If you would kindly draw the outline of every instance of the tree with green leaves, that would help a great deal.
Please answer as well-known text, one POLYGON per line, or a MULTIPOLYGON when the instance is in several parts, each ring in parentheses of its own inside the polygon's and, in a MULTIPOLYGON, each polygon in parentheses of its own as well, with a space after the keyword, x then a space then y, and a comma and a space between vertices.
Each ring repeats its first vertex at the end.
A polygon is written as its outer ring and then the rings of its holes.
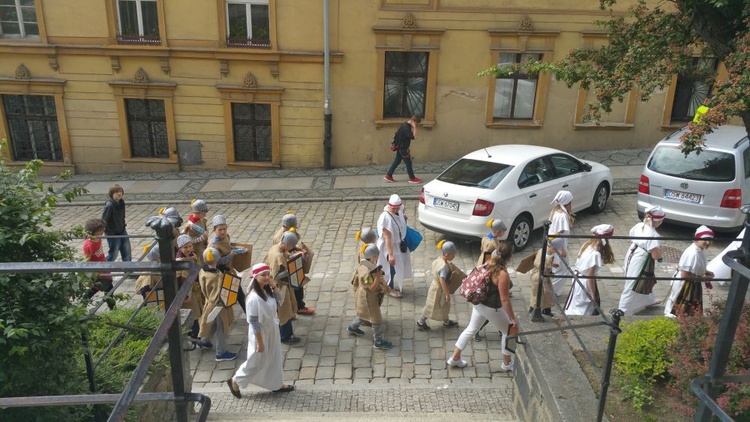
MULTIPOLYGON (((88 287, 89 279, 73 273, 36 274, 0 274, 0 397, 39 395, 76 394, 86 390, 85 372, 80 364, 82 354, 81 337, 81 320, 86 310, 80 299, 88 287)), ((61 195, 56 193, 51 187, 47 189, 35 179, 42 164, 40 160, 34 160, 18 171, 9 169, 4 163, 2 151, 6 146, 0 141, 0 262, 37 262, 74 261, 74 250, 66 243, 75 235, 80 235, 81 231, 52 229, 53 205, 61 199, 71 200, 82 192, 80 187, 61 195)), ((75 408, 0 408, 0 420, 49 420, 55 418, 71 421, 75 408)))
POLYGON ((596 122, 606 113, 611 112, 614 100, 621 102, 632 90, 646 100, 657 90, 668 87, 674 74, 687 75, 698 80, 712 80, 716 75, 703 69, 693 59, 696 50, 705 58, 714 58, 725 63, 729 78, 716 83, 714 95, 705 101, 710 110, 697 122, 689 123, 689 129, 682 137, 684 154, 700 150, 704 135, 735 117, 740 117, 750 135, 750 6, 750 0, 670 0, 661 2, 640 0, 624 16, 613 11, 617 0, 599 0, 600 7, 611 11, 608 20, 596 22, 606 30, 610 43, 598 49, 574 49, 565 59, 555 62, 543 62, 527 61, 523 63, 491 67, 479 74, 499 77, 521 71, 531 74, 548 71, 570 88, 577 84, 582 89, 593 91, 597 100, 587 105, 587 119, 596 122))

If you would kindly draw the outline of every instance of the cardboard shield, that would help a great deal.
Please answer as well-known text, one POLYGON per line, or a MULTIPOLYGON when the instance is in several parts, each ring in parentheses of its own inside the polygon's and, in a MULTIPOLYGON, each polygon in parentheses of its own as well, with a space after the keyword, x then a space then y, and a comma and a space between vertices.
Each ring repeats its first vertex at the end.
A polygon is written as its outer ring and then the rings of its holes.
POLYGON ((299 288, 303 287, 305 283, 304 266, 304 260, 302 254, 297 254, 292 256, 291 256, 287 263, 287 267, 289 280, 290 285, 294 288, 299 288))
POLYGON ((223 278, 219 295, 221 301, 225 307, 230 307, 237 303, 238 292, 241 287, 241 279, 230 273, 225 273, 223 278))
POLYGON ((451 294, 455 293, 461 285, 463 281, 467 276, 463 271, 452 265, 451 268, 451 273, 448 282, 448 288, 451 294))
POLYGON ((157 288, 150 291, 146 297, 145 302, 148 309, 161 311, 165 311, 166 307, 165 302, 164 290, 161 288, 157 288))

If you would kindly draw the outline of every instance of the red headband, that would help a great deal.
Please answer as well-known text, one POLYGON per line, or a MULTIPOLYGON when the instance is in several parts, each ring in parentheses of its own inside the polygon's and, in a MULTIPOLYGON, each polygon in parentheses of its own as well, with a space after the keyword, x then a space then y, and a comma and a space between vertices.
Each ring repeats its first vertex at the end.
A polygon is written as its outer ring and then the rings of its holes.
POLYGON ((252 275, 255 276, 256 276, 262 272, 266 271, 270 271, 270 267, 268 265, 264 264, 252 269, 252 275))
POLYGON ((651 214, 651 219, 654 220, 661 220, 665 218, 666 214, 658 215, 651 214))
POLYGON ((609 237, 613 236, 614 232, 614 229, 610 230, 610 231, 602 233, 593 233, 595 237, 609 237))
POLYGON ((714 233, 714 232, 710 230, 707 230, 696 233, 695 238, 697 240, 701 240, 705 238, 713 238, 715 234, 714 233))

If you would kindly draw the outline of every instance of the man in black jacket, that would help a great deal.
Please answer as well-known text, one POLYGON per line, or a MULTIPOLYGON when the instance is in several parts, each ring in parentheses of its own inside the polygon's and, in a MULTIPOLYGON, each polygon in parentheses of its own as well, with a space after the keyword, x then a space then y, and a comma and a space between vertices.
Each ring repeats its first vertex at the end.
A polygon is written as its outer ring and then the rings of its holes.
POLYGON ((416 139, 417 131, 417 124, 421 122, 421 116, 415 113, 411 118, 401 125, 394 135, 394 142, 397 147, 395 158, 384 178, 387 182, 397 182, 393 177, 394 172, 403 159, 405 163, 410 183, 420 183, 423 181, 414 175, 409 147, 412 139, 416 139))
MULTIPOLYGON (((109 198, 105 204, 101 219, 106 223, 105 232, 105 236, 127 236, 125 217, 125 203, 123 199, 124 191, 120 185, 115 184, 109 190, 109 198)), ((122 237, 120 238, 107 238, 109 249, 106 259, 110 261, 116 260, 118 253, 120 253, 123 262, 131 261, 131 245, 128 237, 122 237)))

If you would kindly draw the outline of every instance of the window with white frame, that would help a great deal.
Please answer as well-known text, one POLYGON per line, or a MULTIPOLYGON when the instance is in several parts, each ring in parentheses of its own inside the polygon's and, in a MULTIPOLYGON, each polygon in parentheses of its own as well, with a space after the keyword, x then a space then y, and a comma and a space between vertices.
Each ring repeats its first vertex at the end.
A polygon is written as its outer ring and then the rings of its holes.
POLYGON ((227 24, 227 46, 232 47, 243 47, 270 48, 269 4, 269 0, 227 0, 226 4, 227 24))
POLYGON ((4 37, 27 38, 38 38, 39 34, 35 5, 33 0, 0 0, 0 36, 4 37))
MULTIPOLYGON (((520 73, 513 74, 496 79, 494 100, 493 119, 532 119, 533 117, 538 78, 520 73)), ((541 60, 541 54, 531 54, 501 53, 499 56, 498 66, 508 65, 516 63, 521 63, 527 60, 541 60)))
POLYGON ((117 6, 119 25, 118 43, 126 44, 130 43, 137 44, 160 44, 160 38, 157 0, 117 0, 117 6))

